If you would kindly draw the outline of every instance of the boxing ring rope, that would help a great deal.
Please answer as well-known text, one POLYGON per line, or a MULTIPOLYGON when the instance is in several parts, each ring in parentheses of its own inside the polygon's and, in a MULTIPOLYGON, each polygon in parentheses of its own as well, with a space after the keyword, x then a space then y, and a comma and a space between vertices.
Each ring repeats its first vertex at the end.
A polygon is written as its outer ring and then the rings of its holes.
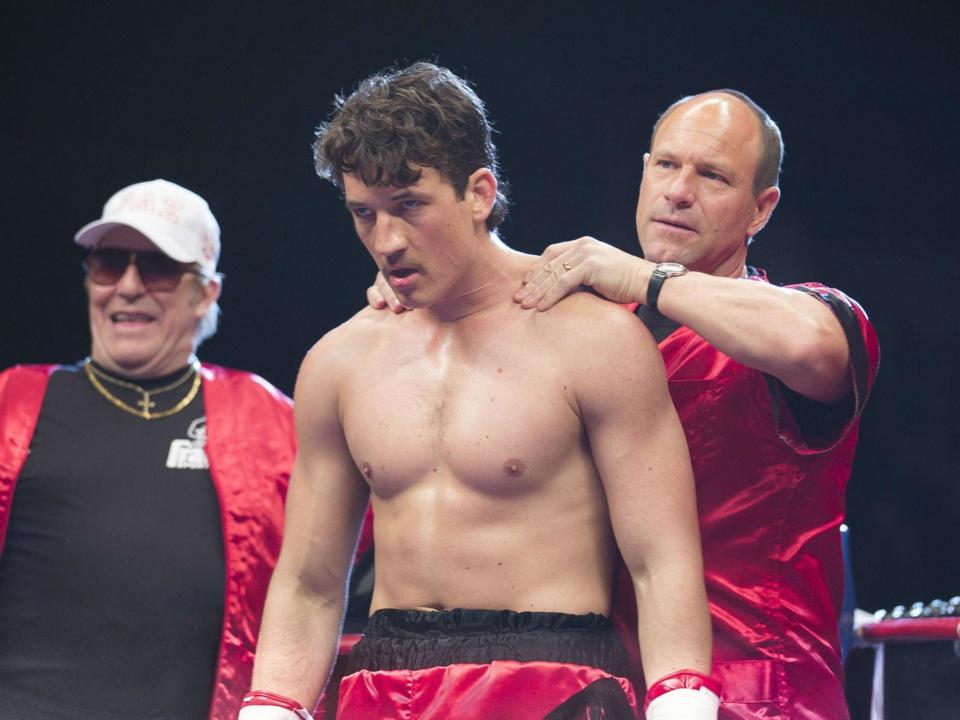
POLYGON ((871 720, 885 720, 884 669, 887 645, 906 643, 954 642, 954 655, 960 658, 960 596, 956 596, 947 601, 935 600, 928 604, 914 603, 908 611, 904 606, 898 606, 890 611, 880 610, 873 614, 857 609, 854 614, 854 631, 857 647, 872 647, 875 651, 873 675, 873 688, 871 698, 871 720))

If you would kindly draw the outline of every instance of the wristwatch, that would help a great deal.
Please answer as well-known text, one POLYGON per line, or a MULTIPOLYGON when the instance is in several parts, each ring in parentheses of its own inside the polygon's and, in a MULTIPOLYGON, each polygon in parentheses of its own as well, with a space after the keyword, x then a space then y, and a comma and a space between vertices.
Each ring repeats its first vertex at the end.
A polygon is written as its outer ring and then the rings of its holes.
POLYGON ((668 278, 679 276, 686 274, 688 270, 684 265, 674 262, 665 262, 657 264, 652 272, 647 289, 647 300, 646 304, 652 311, 657 311, 657 301, 664 281, 668 278))

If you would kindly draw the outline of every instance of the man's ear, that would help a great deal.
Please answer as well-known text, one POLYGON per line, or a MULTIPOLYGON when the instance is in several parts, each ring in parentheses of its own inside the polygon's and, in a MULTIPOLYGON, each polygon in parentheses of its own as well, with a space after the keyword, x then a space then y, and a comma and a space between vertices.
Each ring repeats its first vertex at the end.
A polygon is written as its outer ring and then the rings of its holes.
POLYGON ((748 236, 751 237, 760 231, 766 224, 769 220, 780 198, 780 191, 778 187, 771 186, 760 193, 755 200, 755 215, 748 228, 748 236))
POLYGON ((497 196, 497 179, 489 168, 484 167, 477 170, 468 177, 464 199, 470 200, 474 223, 485 223, 491 212, 497 196))
POLYGON ((222 283, 219 275, 215 274, 212 278, 205 282, 201 278, 197 278, 199 289, 197 297, 197 303, 194 309, 194 312, 198 318, 205 316, 210 307, 219 299, 222 288, 222 283))

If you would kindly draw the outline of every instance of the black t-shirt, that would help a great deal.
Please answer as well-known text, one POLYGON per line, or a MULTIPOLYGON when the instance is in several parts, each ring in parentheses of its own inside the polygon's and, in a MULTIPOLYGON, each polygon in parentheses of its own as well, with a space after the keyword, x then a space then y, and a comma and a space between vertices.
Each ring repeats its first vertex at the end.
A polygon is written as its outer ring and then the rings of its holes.
MULTIPOLYGON (((29 455, 16 486, 8 532, 0 566, 0 712, 5 708, 2 697, 27 697, 52 713, 32 715, 19 703, 19 717, 51 717, 55 708, 72 718, 206 718, 211 699, 226 587, 219 501, 206 465, 204 407, 200 392, 184 409, 169 417, 144 421, 116 407, 95 390, 79 366, 56 371, 50 379, 29 455)), ((185 397, 189 383, 157 397, 159 407, 185 397)), ((104 383, 111 392, 133 405, 139 394, 104 383)), ((175 380, 184 370, 142 385, 156 388, 175 380)))

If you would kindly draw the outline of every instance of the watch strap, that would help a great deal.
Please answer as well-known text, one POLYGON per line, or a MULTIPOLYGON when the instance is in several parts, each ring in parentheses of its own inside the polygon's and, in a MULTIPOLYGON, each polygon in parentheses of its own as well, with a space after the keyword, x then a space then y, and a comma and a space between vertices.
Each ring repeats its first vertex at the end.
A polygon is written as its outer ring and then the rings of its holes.
POLYGON ((667 278, 683 275, 687 273, 689 269, 678 263, 669 262, 656 265, 653 270, 649 281, 646 294, 647 296, 645 305, 655 312, 658 312, 657 305, 662 286, 667 278))
POLYGON ((647 298, 646 306, 650 308, 653 312, 658 312, 657 303, 663 284, 667 278, 667 274, 660 270, 655 268, 652 273, 649 281, 646 294, 647 298))

